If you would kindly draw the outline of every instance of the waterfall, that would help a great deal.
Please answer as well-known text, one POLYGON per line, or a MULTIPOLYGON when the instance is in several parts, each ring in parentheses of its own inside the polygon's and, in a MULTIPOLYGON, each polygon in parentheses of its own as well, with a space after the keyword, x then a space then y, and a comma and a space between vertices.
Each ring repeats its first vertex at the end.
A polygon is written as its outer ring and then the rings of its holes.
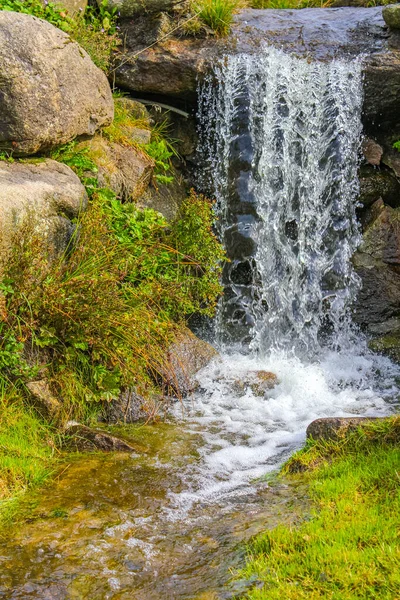
POLYGON ((335 60, 326 63, 297 58, 272 48, 265 48, 259 54, 228 56, 215 66, 200 87, 200 145, 205 177, 215 199, 220 232, 231 260, 224 273, 225 297, 221 302, 217 322, 217 334, 220 342, 228 346, 238 342, 262 353, 279 348, 310 356, 322 345, 341 347, 348 342, 351 332, 350 306, 360 284, 349 262, 360 240, 356 217, 358 155, 361 136, 362 78, 360 60, 335 60))
POLYGON ((361 238, 356 217, 358 186, 358 168, 361 133, 362 80, 360 60, 333 60, 329 62, 310 62, 271 48, 260 48, 256 54, 227 56, 214 65, 199 87, 199 154, 200 186, 216 200, 217 227, 231 261, 225 265, 223 276, 224 292, 215 324, 220 355, 197 375, 199 387, 194 399, 184 401, 191 430, 200 432, 205 443, 199 450, 201 460, 187 490, 173 496, 179 511, 186 511, 198 502, 232 502, 232 506, 240 506, 240 497, 257 491, 253 481, 278 465, 304 442, 306 428, 311 421, 322 416, 386 415, 398 400, 398 368, 387 358, 369 352, 365 338, 351 325, 351 305, 360 285, 350 260, 361 238), (273 374, 277 383, 262 389, 256 382, 273 374))

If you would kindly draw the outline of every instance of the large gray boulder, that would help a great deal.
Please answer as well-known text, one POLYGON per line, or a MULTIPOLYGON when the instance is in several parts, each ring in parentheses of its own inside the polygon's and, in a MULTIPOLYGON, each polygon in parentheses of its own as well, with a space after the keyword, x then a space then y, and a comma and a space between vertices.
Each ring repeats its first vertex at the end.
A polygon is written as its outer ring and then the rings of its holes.
POLYGON ((15 155, 29 155, 69 141, 78 136, 86 134, 92 135, 97 129, 112 122, 114 108, 110 86, 104 73, 94 65, 87 53, 65 33, 47 22, 30 15, 0 10, 0 150, 12 151, 15 155))
POLYGON ((87 197, 85 189, 76 175, 68 166, 52 160, 45 160, 40 162, 30 163, 11 162, 0 161, 0 256, 4 261, 16 232, 24 226, 30 228, 42 238, 49 250, 51 256, 56 256, 63 252, 67 246, 74 230, 74 226, 71 221, 86 207, 87 197))

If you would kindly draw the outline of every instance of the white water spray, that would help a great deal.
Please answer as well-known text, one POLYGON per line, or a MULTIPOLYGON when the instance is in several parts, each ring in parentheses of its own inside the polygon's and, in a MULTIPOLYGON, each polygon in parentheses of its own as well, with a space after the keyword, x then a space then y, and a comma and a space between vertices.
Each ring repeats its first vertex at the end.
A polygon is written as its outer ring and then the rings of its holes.
MULTIPOLYGON (((251 161, 246 189, 241 190, 242 201, 252 199, 258 217, 246 234, 253 238, 256 247, 253 258, 257 275, 253 279, 252 301, 246 304, 247 320, 252 326, 252 348, 262 350, 295 348, 308 356, 319 347, 321 336, 328 335, 339 345, 346 344, 349 336, 349 308, 358 288, 358 279, 351 266, 350 260, 360 240, 355 212, 358 187, 358 154, 361 135, 362 78, 360 61, 307 62, 285 54, 275 49, 267 49, 255 55, 231 56, 216 67, 201 89, 200 115, 202 136, 200 144, 205 151, 213 192, 217 199, 217 211, 223 235, 237 220, 237 215, 230 214, 232 180, 240 181, 240 173, 231 173, 231 163, 237 141, 240 120, 248 122, 251 161)), ((225 324, 223 318, 218 321, 218 337, 223 340, 225 324)), ((241 295, 240 286, 236 286, 235 293, 241 295)))

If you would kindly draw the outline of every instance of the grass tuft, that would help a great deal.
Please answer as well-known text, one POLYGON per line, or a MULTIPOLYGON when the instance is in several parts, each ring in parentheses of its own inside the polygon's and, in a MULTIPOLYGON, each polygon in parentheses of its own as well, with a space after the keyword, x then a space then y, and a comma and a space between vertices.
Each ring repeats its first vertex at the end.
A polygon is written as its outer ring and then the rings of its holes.
POLYGON ((226 36, 230 31, 234 14, 243 3, 238 0, 200 0, 193 3, 193 9, 195 13, 199 13, 199 18, 219 36, 226 36))
POLYGON ((1 513, 5 503, 10 497, 17 495, 30 487, 42 484, 50 474, 54 460, 56 436, 52 427, 40 419, 33 410, 26 406, 19 390, 1 378, 0 383, 0 511, 1 513))

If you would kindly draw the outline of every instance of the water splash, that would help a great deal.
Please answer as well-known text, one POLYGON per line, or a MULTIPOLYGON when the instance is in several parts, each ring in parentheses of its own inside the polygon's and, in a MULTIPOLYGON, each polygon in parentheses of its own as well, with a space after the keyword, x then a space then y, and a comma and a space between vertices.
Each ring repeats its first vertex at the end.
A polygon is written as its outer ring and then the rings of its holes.
POLYGON ((201 87, 200 100, 201 146, 212 191, 216 198, 220 231, 233 261, 225 271, 226 299, 221 302, 217 327, 218 339, 230 345, 235 338, 264 353, 272 349, 290 349, 308 356, 319 349, 322 339, 327 337, 338 346, 346 344, 351 336, 349 309, 360 283, 349 261, 361 239, 355 213, 358 188, 358 154, 361 135, 362 78, 360 61, 309 62, 267 47, 260 54, 231 56, 215 67, 201 87), (250 239, 254 244, 243 243, 243 238, 250 239), (240 196, 239 215, 236 196, 240 196))

